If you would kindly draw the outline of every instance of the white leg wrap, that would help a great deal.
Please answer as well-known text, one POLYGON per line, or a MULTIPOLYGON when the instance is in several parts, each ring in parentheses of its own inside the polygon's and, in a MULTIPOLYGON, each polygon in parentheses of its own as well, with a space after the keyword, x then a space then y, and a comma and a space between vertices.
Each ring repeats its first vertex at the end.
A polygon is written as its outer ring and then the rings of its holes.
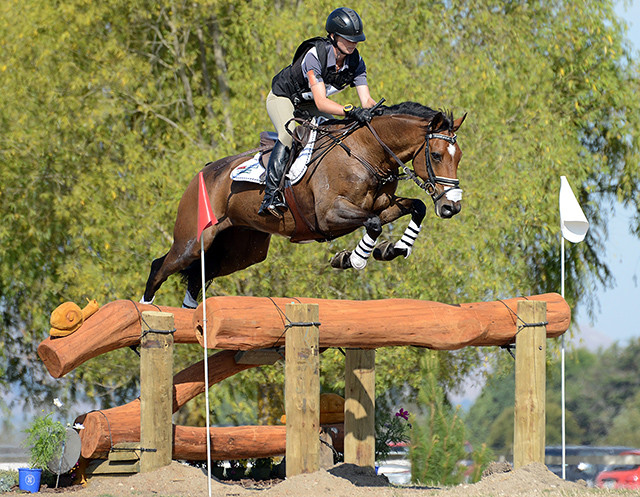
POLYGON ((144 304, 152 304, 155 299, 155 294, 154 297, 148 302, 144 300, 144 296, 140 299, 139 303, 144 304))
POLYGON ((194 309, 198 307, 198 301, 192 297, 188 289, 185 293, 185 295, 182 306, 184 308, 194 309))
POLYGON ((352 267, 359 270, 364 269, 367 263, 369 257, 375 246, 375 241, 366 232, 364 236, 358 244, 355 250, 350 254, 350 260, 352 267))
POLYGON ((422 226, 418 226, 414 221, 411 221, 402 236, 400 240, 394 244, 394 247, 398 249, 405 249, 407 252, 404 258, 408 258, 412 250, 413 245, 419 234, 422 226))

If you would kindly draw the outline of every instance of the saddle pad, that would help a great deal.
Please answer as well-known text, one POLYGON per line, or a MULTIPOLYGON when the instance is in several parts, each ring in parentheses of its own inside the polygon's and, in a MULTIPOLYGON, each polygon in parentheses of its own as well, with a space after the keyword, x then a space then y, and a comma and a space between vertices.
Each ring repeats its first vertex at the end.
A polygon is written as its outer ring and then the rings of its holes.
MULTIPOLYGON (((239 165, 231 171, 230 176, 233 181, 244 181, 259 184, 265 184, 266 169, 261 160, 262 152, 259 152, 252 158, 239 165)), ((286 177, 293 186, 301 180, 305 173, 311 156, 313 151, 317 133, 315 128, 312 128, 309 136, 309 140, 297 157, 289 170, 286 177)))

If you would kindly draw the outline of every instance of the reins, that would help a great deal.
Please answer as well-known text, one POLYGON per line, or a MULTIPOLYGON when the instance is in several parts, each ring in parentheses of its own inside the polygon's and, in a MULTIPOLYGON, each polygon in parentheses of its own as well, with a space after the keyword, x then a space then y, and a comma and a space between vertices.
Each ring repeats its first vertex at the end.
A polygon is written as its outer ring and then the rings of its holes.
MULTIPOLYGON (((442 139, 453 145, 457 142, 457 137, 435 132, 426 134, 424 143, 418 149, 412 158, 412 163, 424 147, 425 150, 425 164, 428 176, 425 182, 387 146, 368 121, 366 126, 381 146, 394 160, 403 171, 405 175, 419 187, 430 195, 434 203, 449 192, 460 188, 458 179, 435 175, 431 161, 429 150, 429 141, 433 139, 442 139), (437 183, 446 186, 441 193, 437 195, 437 183)), ((399 178, 397 174, 382 172, 363 157, 352 150, 342 141, 348 136, 361 127, 357 121, 336 132, 328 130, 323 126, 314 125, 311 121, 293 117, 292 121, 297 122, 301 125, 315 131, 330 142, 328 146, 318 143, 318 154, 309 161, 309 166, 314 162, 319 162, 336 146, 343 148, 348 155, 357 159, 377 180, 380 186, 399 178), (326 147, 323 151, 322 146, 326 147)), ((301 142, 288 127, 288 122, 286 128, 295 141, 301 142)), ((373 109, 375 110, 384 100, 383 98, 373 109)))
POLYGON ((319 126, 314 124, 309 120, 297 118, 293 118, 287 124, 285 128, 295 141, 302 144, 301 140, 289 129, 288 124, 293 121, 311 130, 315 130, 322 138, 325 138, 330 142, 328 146, 321 143, 317 143, 317 150, 319 153, 309 161, 309 166, 315 162, 320 162, 335 146, 340 146, 350 156, 358 160, 377 180, 381 186, 396 179, 398 175, 383 173, 376 167, 345 144, 343 140, 360 127, 357 122, 355 122, 336 131, 327 130, 325 126, 319 126), (327 148, 322 149, 323 146, 327 148))
POLYGON ((427 181, 423 181, 419 176, 402 161, 398 158, 396 154, 384 143, 370 123, 365 123, 372 134, 383 148, 397 163, 403 170, 406 175, 418 186, 429 194, 435 203, 450 190, 459 189, 459 180, 457 179, 440 176, 435 175, 430 159, 429 148, 429 139, 443 139, 451 144, 455 144, 457 139, 456 135, 451 136, 438 133, 427 133, 425 136, 425 141, 416 152, 411 160, 413 161, 424 147, 425 151, 425 161, 428 177, 427 181), (439 183, 445 185, 451 185, 451 188, 446 188, 437 196, 436 184, 439 183))

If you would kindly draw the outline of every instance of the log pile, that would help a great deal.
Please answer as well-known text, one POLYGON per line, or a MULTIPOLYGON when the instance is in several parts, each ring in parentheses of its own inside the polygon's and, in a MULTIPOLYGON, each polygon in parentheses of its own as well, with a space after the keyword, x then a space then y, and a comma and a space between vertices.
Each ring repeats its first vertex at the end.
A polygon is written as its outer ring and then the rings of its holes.
MULTIPOLYGON (((108 409, 93 411, 78 417, 75 422, 83 425, 84 429, 80 430, 81 446, 81 455, 87 459, 104 458, 115 444, 123 442, 140 442, 140 398, 123 405, 108 409)), ((187 402, 205 391, 204 382, 204 359, 176 374, 173 381, 173 413, 177 412, 187 402)), ((236 364, 234 357, 235 351, 220 351, 208 357, 208 367, 209 387, 239 372, 256 366, 247 364, 236 364)), ((194 440, 196 436, 201 436, 206 446, 206 440, 204 432, 194 431, 178 426, 174 431, 174 435, 179 441, 182 433, 188 435, 185 448, 177 450, 194 451, 189 446, 188 441, 194 440)))

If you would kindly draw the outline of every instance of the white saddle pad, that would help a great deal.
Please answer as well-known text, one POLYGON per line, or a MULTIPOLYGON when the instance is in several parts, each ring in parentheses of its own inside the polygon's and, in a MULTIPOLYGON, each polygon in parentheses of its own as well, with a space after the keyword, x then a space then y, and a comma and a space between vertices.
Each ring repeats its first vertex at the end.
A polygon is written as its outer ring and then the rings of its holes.
MULTIPOLYGON (((246 161, 232 170, 230 176, 233 181, 243 181, 261 184, 265 184, 266 170, 260 159, 262 154, 260 151, 252 158, 246 161)), ((309 161, 312 154, 316 138, 316 130, 312 129, 307 143, 293 163, 287 174, 287 178, 292 185, 300 181, 306 172, 309 161)), ((312 124, 319 124, 325 118, 313 118, 312 124)))

